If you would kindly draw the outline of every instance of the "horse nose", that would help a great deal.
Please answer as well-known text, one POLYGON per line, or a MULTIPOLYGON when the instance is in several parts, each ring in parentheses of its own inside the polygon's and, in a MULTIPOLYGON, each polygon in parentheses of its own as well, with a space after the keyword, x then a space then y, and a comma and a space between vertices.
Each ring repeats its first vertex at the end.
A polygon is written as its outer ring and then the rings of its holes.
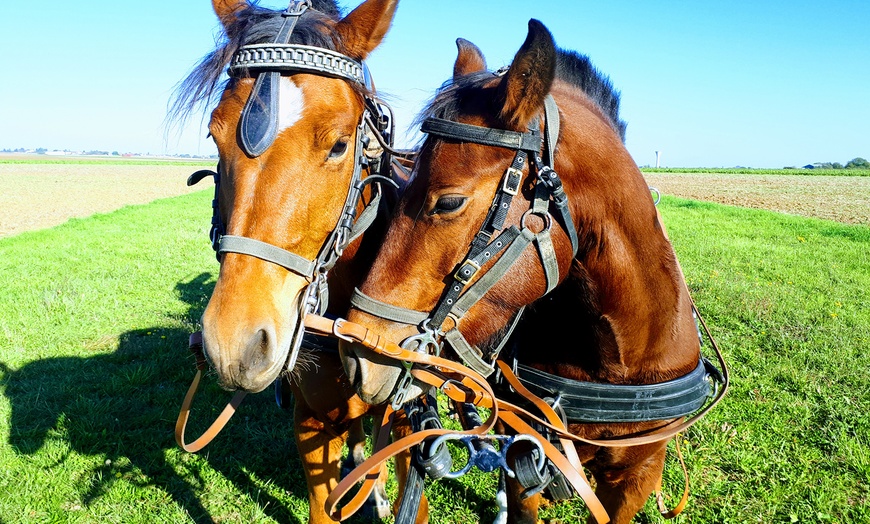
POLYGON ((275 350, 276 338, 266 329, 260 329, 252 333, 243 347, 239 361, 231 361, 227 363, 229 367, 227 375, 231 387, 248 391, 256 391, 263 388, 263 376, 272 366, 272 356, 275 350))
POLYGON ((356 388, 360 385, 361 379, 360 365, 358 356, 354 352, 350 351, 345 353, 345 357, 343 361, 346 374, 353 388, 356 388))
POLYGON ((251 335, 244 353, 246 356, 245 361, 248 368, 255 368, 260 367, 263 363, 267 361, 266 357, 270 352, 272 339, 269 335, 268 331, 264 329, 260 329, 251 335))

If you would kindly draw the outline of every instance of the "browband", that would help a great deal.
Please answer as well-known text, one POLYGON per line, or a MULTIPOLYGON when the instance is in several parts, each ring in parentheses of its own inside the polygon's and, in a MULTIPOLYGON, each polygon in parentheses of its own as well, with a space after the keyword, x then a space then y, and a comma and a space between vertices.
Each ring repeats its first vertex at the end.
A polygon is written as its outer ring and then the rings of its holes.
POLYGON ((439 118, 432 117, 427 119, 422 123, 421 132, 463 142, 469 142, 517 150, 539 152, 542 145, 542 138, 539 132, 535 130, 524 133, 513 131, 490 128, 451 121, 439 118))
POLYGON ((327 76, 342 78, 367 86, 369 82, 363 64, 340 53, 323 48, 304 45, 271 43, 241 46, 230 63, 228 73, 232 76, 248 76, 250 72, 273 71, 308 71, 327 76))

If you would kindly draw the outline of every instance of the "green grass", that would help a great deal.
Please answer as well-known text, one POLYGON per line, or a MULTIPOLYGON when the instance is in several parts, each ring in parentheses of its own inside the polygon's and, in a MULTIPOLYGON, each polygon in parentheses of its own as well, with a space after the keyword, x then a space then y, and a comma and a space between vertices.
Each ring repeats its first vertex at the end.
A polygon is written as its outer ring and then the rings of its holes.
MULTIPOLYGON (((306 522, 306 489, 291 433, 291 415, 276 408, 269 392, 249 397, 219 438, 198 455, 178 450, 171 435, 180 402, 193 373, 193 360, 186 350, 186 336, 195 329, 218 270, 207 239, 212 191, 208 190, 0 240, 0 522, 148 523, 159 522, 306 522)), ((675 522, 870 522, 870 356, 870 228, 664 197, 661 208, 694 297, 731 365, 733 390, 711 414, 687 433, 686 452, 693 490, 688 509, 675 522)), ((427 487, 435 522, 492 522, 495 477, 477 472, 458 481, 431 482, 427 487)), ((206 378, 190 433, 198 433, 229 397, 206 378)), ((577 502, 544 508, 541 517, 575 523, 586 510, 577 502)), ((667 468, 666 489, 674 497, 681 491, 681 476, 673 459, 667 468)), ((638 522, 663 522, 650 502, 638 522)))
POLYGON ((699 173, 727 175, 789 175, 818 176, 870 176, 870 169, 812 169, 792 168, 774 169, 752 168, 658 168, 644 167, 640 170, 645 173, 678 173, 695 174, 699 173))

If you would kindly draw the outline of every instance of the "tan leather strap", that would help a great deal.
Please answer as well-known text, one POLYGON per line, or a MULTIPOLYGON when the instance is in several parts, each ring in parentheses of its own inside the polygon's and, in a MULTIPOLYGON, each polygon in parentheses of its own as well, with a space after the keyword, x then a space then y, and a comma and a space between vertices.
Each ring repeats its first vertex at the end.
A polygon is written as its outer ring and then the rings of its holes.
POLYGON ((327 498, 325 506, 326 513, 335 520, 345 520, 357 510, 359 494, 340 509, 336 508, 344 497, 357 483, 372 476, 384 462, 430 438, 447 434, 464 435, 485 435, 491 430, 498 418, 498 408, 495 402, 495 396, 485 378, 461 364, 442 358, 406 350, 361 326, 343 321, 337 321, 314 315, 308 315, 305 319, 306 329, 316 334, 333 335, 358 342, 376 353, 396 359, 421 364, 429 368, 412 370, 414 377, 442 390, 452 399, 490 408, 490 415, 482 425, 470 430, 458 431, 443 429, 432 429, 416 432, 375 450, 370 457, 343 478, 327 498))
MULTIPOLYGON (((552 461, 556 468, 560 470, 566 479, 572 486, 587 506, 598 524, 608 523, 610 519, 605 509, 593 491, 582 469, 578 469, 546 438, 525 422, 514 412, 501 412, 500 420, 518 433, 531 435, 537 438, 542 445, 548 459, 552 461)), ((569 443, 569 447, 573 450, 573 445, 569 443)))
MULTIPOLYGON (((340 521, 344 520, 357 512, 366 502, 377 483, 382 463, 378 463, 374 467, 367 471, 360 465, 353 472, 363 473, 364 479, 356 495, 347 503, 339 509, 334 508, 338 502, 332 503, 328 498, 326 504, 327 512, 333 520, 340 521)), ((387 448, 392 426, 395 419, 395 411, 387 405, 379 428, 377 441, 374 446, 374 453, 387 448)), ((330 493, 330 497, 338 490, 338 486, 330 493)), ((351 486, 357 484, 354 482, 351 486)))
POLYGON ((665 504, 662 491, 662 479, 660 478, 654 491, 656 498, 658 508, 663 518, 668 519, 672 519, 681 513, 687 504, 690 490, 688 470, 680 447, 680 435, 677 435, 674 440, 676 453, 684 475, 684 491, 680 501, 673 509, 668 510, 665 504))
POLYGON ((191 443, 185 443, 185 431, 192 403, 200 383, 203 370, 207 367, 202 351, 202 335, 200 331, 190 335, 189 348, 197 356, 197 370, 194 378, 184 398, 175 426, 175 439, 178 445, 185 451, 194 453, 200 450, 210 443, 224 427, 229 420, 235 413, 236 408, 240 405, 246 395, 245 391, 237 391, 218 417, 202 435, 191 443))

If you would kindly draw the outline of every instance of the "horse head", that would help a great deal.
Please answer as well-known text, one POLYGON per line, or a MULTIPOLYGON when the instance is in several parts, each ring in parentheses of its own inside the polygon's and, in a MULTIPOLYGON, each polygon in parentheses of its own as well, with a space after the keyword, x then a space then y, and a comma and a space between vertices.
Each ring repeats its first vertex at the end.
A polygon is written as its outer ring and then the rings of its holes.
MULTIPOLYGON (((650 324, 640 314, 660 306, 688 314, 679 323, 685 333, 694 333, 687 297, 680 287, 672 250, 659 225, 648 187, 623 143, 625 124, 618 117, 618 96, 607 79, 594 70, 585 56, 556 48, 551 34, 539 21, 530 20, 528 35, 509 67, 491 74, 478 47, 460 38, 452 81, 441 88, 420 118, 427 137, 418 154, 415 173, 400 202, 371 270, 356 292, 348 319, 416 351, 440 352, 445 348, 484 376, 492 371, 492 362, 523 310, 570 278, 576 285, 574 308, 585 310, 583 319, 593 319, 596 334, 605 333, 601 346, 631 344, 669 324, 671 317, 650 324), (612 330, 598 329, 613 320, 612 330), (643 285, 652 286, 654 294, 645 293, 643 285)), ((356 344, 341 344, 344 366, 362 399, 371 403, 410 398, 420 393, 422 385, 402 386, 403 367, 356 344)), ((666 344, 667 335, 654 343, 666 344)))
POLYGON ((225 33, 225 43, 205 59, 186 82, 202 98, 205 90, 194 81, 211 81, 211 89, 227 66, 230 76, 211 115, 209 130, 219 153, 213 239, 221 265, 216 285, 202 318, 204 349, 223 387, 255 392, 265 389, 292 361, 302 333, 301 319, 307 308, 321 308, 326 271, 335 265, 339 257, 352 257, 359 243, 350 243, 352 223, 358 211, 360 194, 372 192, 361 180, 371 171, 366 158, 373 144, 370 115, 377 110, 374 91, 363 60, 378 46, 392 23, 398 0, 367 0, 342 19, 334 1, 297 0, 285 11, 271 11, 241 0, 213 0, 213 7, 225 33))

